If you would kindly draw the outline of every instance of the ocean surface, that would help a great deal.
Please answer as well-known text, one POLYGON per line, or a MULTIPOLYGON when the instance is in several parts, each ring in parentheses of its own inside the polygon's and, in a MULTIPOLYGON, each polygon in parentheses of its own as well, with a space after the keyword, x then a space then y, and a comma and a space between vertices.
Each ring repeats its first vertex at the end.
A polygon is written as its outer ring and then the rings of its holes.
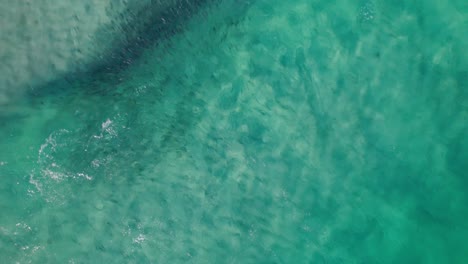
POLYGON ((125 67, 62 77, 45 85, 29 89, 14 101, 0 107, 0 263, 307 263, 468 263, 468 2, 464 0, 441 1, 429 0, 400 1, 220 0, 205 4, 166 37, 153 40, 125 67))

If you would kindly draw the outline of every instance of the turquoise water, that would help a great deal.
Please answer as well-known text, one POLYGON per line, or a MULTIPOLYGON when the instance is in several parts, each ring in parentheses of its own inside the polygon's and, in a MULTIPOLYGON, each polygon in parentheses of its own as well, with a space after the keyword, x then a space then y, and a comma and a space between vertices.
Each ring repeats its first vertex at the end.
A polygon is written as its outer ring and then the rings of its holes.
POLYGON ((147 49, 133 65, 116 73, 55 82, 2 108, 0 119, 0 254, 3 263, 468 263, 468 51, 468 6, 465 1, 307 1, 225 0, 205 7, 187 22, 183 30, 147 49))

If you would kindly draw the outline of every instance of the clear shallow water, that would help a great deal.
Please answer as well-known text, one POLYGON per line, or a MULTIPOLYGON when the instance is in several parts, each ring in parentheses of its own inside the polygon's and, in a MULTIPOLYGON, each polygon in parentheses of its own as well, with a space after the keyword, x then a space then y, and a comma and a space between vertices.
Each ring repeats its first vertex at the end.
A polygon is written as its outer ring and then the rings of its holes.
POLYGON ((115 75, 89 80, 57 83, 45 89, 52 92, 31 97, 2 110, 0 151, 0 254, 7 263, 396 263, 467 263, 468 212, 467 61, 467 6, 461 0, 445 4, 434 1, 417 1, 407 4, 384 1, 336 1, 258 1, 226 1, 206 9, 187 24, 185 31, 146 51, 137 64, 115 75))

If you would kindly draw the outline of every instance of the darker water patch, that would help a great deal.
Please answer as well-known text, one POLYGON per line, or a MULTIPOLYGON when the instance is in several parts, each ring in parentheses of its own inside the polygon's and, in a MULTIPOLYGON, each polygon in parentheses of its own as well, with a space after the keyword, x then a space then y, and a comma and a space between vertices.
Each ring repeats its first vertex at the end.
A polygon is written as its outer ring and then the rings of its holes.
POLYGON ((67 73, 46 84, 35 87, 30 87, 26 96, 30 99, 46 96, 59 95, 78 86, 82 89, 92 89, 91 93, 100 93, 105 94, 109 88, 122 82, 125 78, 123 72, 133 65, 136 61, 140 60, 142 55, 145 51, 154 47, 163 40, 168 39, 177 34, 183 32, 190 18, 191 18, 209 4, 214 2, 214 0, 181 0, 173 5, 162 10, 159 1, 151 1, 147 7, 137 12, 127 11, 127 13, 121 15, 124 22, 122 27, 118 29, 112 28, 113 25, 101 29, 102 34, 97 34, 104 36, 110 32, 113 34, 125 34, 123 40, 118 43, 113 48, 111 43, 107 54, 103 54, 102 58, 78 71, 67 73), (99 83, 107 83, 106 88, 101 89, 99 83))

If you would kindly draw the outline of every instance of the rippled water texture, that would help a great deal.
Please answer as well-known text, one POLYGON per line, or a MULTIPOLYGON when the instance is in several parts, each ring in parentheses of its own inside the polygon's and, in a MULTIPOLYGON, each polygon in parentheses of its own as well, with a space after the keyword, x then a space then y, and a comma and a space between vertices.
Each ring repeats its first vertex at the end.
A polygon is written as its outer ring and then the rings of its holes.
POLYGON ((16 102, 0 109, 0 257, 7 263, 468 263, 468 36, 468 7, 466 1, 394 1, 224 0, 204 7, 170 37, 148 46, 135 63, 112 74, 98 73, 78 78, 58 80, 23 96, 16 102))

